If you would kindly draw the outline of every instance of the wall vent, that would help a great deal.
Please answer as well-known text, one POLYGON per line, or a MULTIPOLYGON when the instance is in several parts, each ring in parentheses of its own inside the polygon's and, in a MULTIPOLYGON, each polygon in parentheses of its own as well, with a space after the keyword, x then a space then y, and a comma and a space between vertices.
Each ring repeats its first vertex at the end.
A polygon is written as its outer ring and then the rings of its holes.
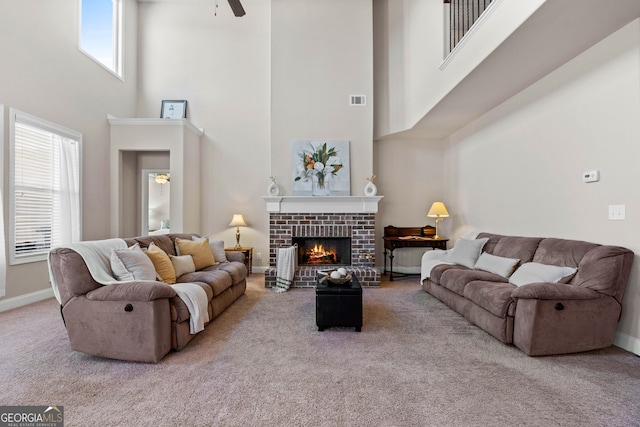
POLYGON ((350 106, 365 106, 366 104, 366 95, 350 95, 350 106))

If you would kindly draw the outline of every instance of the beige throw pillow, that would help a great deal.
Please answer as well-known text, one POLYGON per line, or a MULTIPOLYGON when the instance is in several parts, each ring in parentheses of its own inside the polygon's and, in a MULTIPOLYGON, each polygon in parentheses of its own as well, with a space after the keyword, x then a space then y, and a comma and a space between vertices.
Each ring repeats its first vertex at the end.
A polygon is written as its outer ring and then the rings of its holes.
POLYGON ((578 272, 576 268, 556 266, 532 262, 529 262, 521 265, 512 275, 509 279, 509 282, 517 286, 521 286, 532 283, 557 283, 564 280, 578 272))
POLYGON ((176 273, 168 254, 153 243, 151 243, 145 253, 151 259, 158 277, 164 282, 168 284, 176 284, 176 273))
POLYGON ((190 255, 177 256, 169 255, 172 263, 174 267, 176 276, 178 278, 183 275, 189 273, 195 272, 196 270, 194 262, 192 256, 190 255))
POLYGON ((196 241, 181 239, 177 237, 175 241, 176 245, 176 249, 179 255, 192 255, 196 270, 201 270, 215 264, 215 260, 209 245, 208 239, 206 238, 196 241))
MULTIPOLYGON (((226 257, 226 253, 224 247, 224 240, 211 240, 209 237, 209 245, 213 255, 216 263, 224 263, 229 261, 226 257)), ((197 241, 207 239, 206 237, 202 237, 192 236, 192 241, 197 241)))
POLYGON ((448 261, 473 269, 482 251, 483 247, 488 240, 487 238, 468 240, 460 237, 449 255, 448 261))
POLYGON ((519 259, 515 259, 497 256, 483 252, 478 259, 474 267, 474 269, 482 270, 496 274, 505 278, 507 278, 511 276, 520 260, 519 259))

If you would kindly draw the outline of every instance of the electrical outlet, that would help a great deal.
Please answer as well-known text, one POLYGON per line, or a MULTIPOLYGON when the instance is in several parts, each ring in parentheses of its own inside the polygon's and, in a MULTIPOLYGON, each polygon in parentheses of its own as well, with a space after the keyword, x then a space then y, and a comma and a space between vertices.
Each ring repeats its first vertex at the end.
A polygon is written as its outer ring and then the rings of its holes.
POLYGON ((262 260, 262 256, 261 252, 257 252, 256 255, 256 259, 258 260, 262 260))
POLYGON ((626 216, 625 207, 625 205, 609 205, 609 220, 625 220, 626 216))

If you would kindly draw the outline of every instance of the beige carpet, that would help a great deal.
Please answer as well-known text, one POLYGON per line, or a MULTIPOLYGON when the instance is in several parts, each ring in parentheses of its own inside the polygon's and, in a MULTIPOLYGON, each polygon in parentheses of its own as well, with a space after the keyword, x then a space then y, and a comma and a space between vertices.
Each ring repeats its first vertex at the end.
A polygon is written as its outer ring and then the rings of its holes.
POLYGON ((66 426, 513 426, 640 426, 640 358, 616 347, 581 354, 531 359, 513 347, 505 346, 419 289, 416 276, 384 284, 380 289, 364 289, 364 324, 361 334, 345 327, 318 332, 315 323, 315 295, 313 289, 294 289, 280 295, 263 288, 263 275, 253 274, 246 294, 202 332, 181 352, 171 353, 156 365, 128 363, 98 358, 71 351, 56 303, 53 299, 0 314, 0 405, 64 405, 66 426))

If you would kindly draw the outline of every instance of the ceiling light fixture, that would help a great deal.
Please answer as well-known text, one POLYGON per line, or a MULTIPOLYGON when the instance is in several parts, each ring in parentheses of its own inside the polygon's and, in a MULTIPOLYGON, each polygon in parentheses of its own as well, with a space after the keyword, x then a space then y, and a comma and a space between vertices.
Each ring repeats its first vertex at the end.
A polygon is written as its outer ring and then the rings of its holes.
POLYGON ((170 182, 170 177, 168 174, 164 173, 159 173, 155 175, 155 179, 156 183, 160 184, 164 184, 168 182, 170 182))

